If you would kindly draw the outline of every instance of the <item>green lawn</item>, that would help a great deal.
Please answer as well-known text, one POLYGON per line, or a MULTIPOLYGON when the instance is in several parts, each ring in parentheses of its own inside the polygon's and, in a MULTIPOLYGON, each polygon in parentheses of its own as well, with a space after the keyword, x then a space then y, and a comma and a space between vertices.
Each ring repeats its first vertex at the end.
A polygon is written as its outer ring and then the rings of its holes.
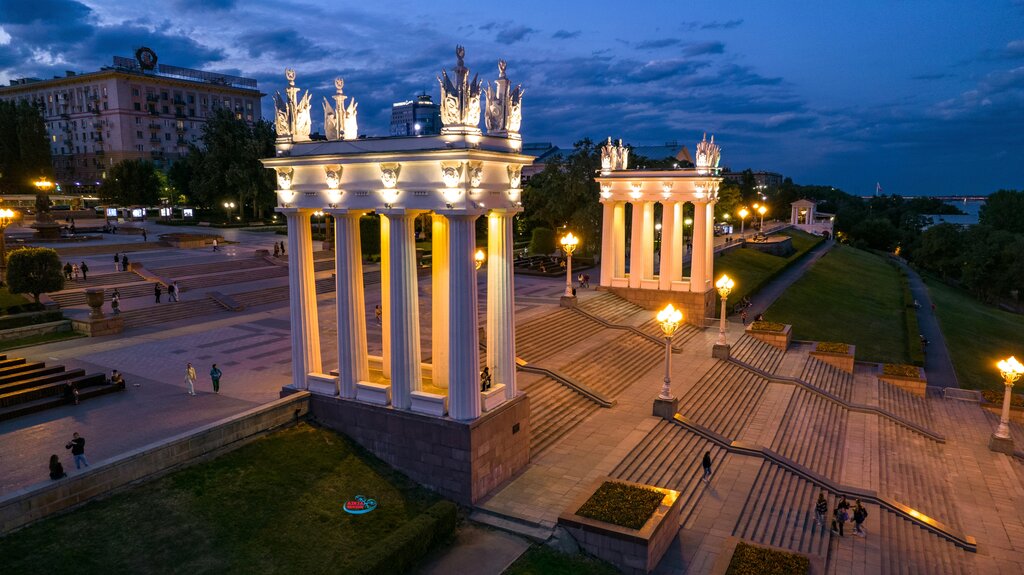
POLYGON ((716 258, 714 263, 715 275, 714 282, 725 273, 737 283, 729 297, 730 307, 744 297, 752 295, 769 280, 816 245, 823 241, 821 237, 790 229, 779 234, 791 236, 793 246, 796 251, 793 255, 785 258, 764 253, 752 248, 742 248, 734 249, 716 258))
POLYGON ((902 291, 898 270, 879 256, 846 246, 838 245, 821 259, 801 278, 788 289, 765 313, 767 320, 792 324, 794 339, 843 342, 856 345, 857 360, 899 363, 907 363, 907 337, 903 314, 902 291))
POLYGON ((23 338, 8 340, 0 342, 0 351, 4 351, 19 348, 37 345, 70 339, 85 337, 84 335, 73 331, 67 331, 63 332, 57 332, 31 336, 23 338))
POLYGON ((22 305, 30 302, 31 300, 20 294, 14 294, 10 293, 6 285, 0 288, 0 309, 4 309, 10 306, 17 305, 22 305))
POLYGON ((932 278, 925 278, 960 385, 962 388, 1003 391, 1002 380, 995 363, 1011 355, 1024 360, 1024 316, 1004 311, 980 302, 962 290, 945 285, 932 278))
POLYGON ((413 483, 338 434, 302 424, 270 435, 212 461, 201 463, 58 517, 51 518, 0 539, 4 575, 20 573, 345 573, 357 564, 367 549, 439 499, 413 483), (350 515, 342 511, 343 503, 359 495, 377 499, 378 509, 364 515, 350 515))
POLYGON ((615 575, 620 572, 611 565, 598 559, 579 555, 570 555, 559 552, 545 546, 534 545, 506 570, 502 575, 615 575))

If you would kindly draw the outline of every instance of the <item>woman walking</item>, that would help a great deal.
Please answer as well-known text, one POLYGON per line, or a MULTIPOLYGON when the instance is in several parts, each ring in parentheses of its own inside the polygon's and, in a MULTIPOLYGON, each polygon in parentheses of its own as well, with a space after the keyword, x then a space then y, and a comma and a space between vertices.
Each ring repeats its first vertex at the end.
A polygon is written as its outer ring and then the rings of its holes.
POLYGON ((196 377, 196 371, 191 363, 187 363, 185 378, 185 382, 187 387, 187 393, 191 396, 196 396, 194 388, 196 377))

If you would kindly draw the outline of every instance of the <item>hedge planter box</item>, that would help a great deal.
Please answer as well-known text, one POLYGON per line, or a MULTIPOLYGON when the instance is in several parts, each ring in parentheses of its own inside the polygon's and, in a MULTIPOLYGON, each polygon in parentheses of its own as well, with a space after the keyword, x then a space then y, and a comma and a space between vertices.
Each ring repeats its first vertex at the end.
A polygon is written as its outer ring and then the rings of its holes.
POLYGON ((855 345, 847 345, 848 351, 844 353, 837 351, 820 351, 816 348, 810 352, 810 356, 832 366, 851 374, 854 372, 855 354, 855 345))
POLYGON ((752 322, 746 329, 746 333, 754 338, 769 344, 784 351, 787 350, 792 339, 792 326, 787 324, 776 324, 782 326, 781 329, 770 329, 754 328, 760 324, 769 324, 772 322, 752 322))
MULTIPOLYGON (((982 392, 984 400, 980 405, 985 409, 993 413, 1001 418, 1004 392, 1001 388, 998 392, 982 392)), ((1013 393, 1012 397, 1010 413, 1010 421, 1024 425, 1024 394, 1013 393)))
POLYGON ((904 374, 886 374, 884 365, 882 370, 877 377, 879 381, 895 386, 922 397, 926 395, 927 380, 923 369, 915 366, 900 366, 910 371, 916 370, 918 375, 904 374))
POLYGON ((678 534, 682 503, 679 492, 667 489, 605 477, 598 479, 566 508, 557 520, 588 553, 611 563, 626 574, 645 575, 654 570, 678 534), (655 491, 662 494, 662 500, 639 530, 581 516, 576 514, 606 482, 655 491))

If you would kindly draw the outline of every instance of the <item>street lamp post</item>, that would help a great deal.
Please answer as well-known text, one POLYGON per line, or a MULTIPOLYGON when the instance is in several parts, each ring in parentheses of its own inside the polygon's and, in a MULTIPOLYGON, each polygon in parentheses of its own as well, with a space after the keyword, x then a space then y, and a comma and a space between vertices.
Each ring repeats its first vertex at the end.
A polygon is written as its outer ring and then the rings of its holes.
POLYGON ((1012 356, 1008 359, 999 361, 997 365, 1003 378, 1005 389, 1000 423, 991 438, 989 446, 991 450, 1009 454, 1013 453, 1014 447, 1013 440, 1010 434, 1009 421, 1013 385, 1024 373, 1024 366, 1012 356))
POLYGON ((662 329, 665 341, 665 375, 662 389, 658 397, 659 400, 664 400, 669 401, 673 399, 671 392, 671 344, 674 333, 683 320, 683 315, 682 311, 675 308, 672 304, 669 304, 657 314, 656 318, 662 329))
POLYGON ((482 266, 486 258, 485 252, 481 249, 478 249, 475 253, 474 257, 475 269, 479 270, 482 266))
POLYGON ((570 232, 561 238, 560 243, 567 257, 566 274, 566 288, 562 298, 574 298, 572 286, 572 255, 579 243, 579 239, 570 232))
POLYGON ((235 208, 236 204, 233 202, 224 202, 223 206, 226 210, 227 218, 229 224, 231 219, 231 210, 235 208))
POLYGON ((739 210, 738 214, 741 218, 741 238, 744 237, 745 229, 745 218, 751 213, 744 207, 739 210))
POLYGON ((767 209, 764 205, 762 205, 756 209, 760 216, 759 232, 763 233, 763 219, 767 209))
POLYGON ((725 274, 715 284, 719 295, 721 299, 721 311, 719 335, 717 343, 718 346, 727 346, 726 329, 726 313, 727 299, 734 285, 734 281, 725 274))
POLYGON ((5 236, 7 227, 14 219, 16 213, 9 209, 0 209, 0 287, 6 284, 6 238, 5 236))

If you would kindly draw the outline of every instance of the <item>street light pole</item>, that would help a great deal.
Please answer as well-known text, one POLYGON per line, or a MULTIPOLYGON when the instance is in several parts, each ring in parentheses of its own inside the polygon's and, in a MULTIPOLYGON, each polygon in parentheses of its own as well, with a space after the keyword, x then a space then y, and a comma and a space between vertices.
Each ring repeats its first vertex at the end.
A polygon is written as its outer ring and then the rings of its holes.
POLYGON ((222 205, 226 210, 228 222, 230 225, 231 219, 231 210, 237 205, 233 202, 226 202, 222 205))
POLYGON ((1010 409, 1012 398, 1012 386, 1024 373, 1024 366, 1012 356, 1008 359, 999 361, 997 365, 1003 378, 1005 389, 1000 422, 990 441, 990 449, 1006 453, 1013 453, 1013 440, 1010 435, 1009 424, 1010 409))
POLYGON ((15 214, 11 209, 0 209, 0 286, 6 285, 6 228, 13 221, 15 214))
POLYGON ((763 233, 763 219, 767 209, 764 205, 762 205, 758 208, 758 212, 760 215, 759 233, 763 233))
POLYGON ((739 210, 739 214, 741 218, 741 238, 743 238, 745 233, 745 218, 751 213, 744 207, 739 210))
POLYGON ((566 276, 566 288, 563 297, 571 298, 575 297, 572 288, 572 255, 580 240, 570 232, 560 240, 561 245, 567 257, 566 276))
POLYGON ((665 375, 662 389, 657 399, 666 400, 672 400, 671 387, 671 344, 674 333, 683 320, 683 315, 682 311, 675 308, 672 304, 669 304, 657 314, 656 318, 662 329, 666 345, 665 350, 665 375))
POLYGON ((721 311, 719 335, 717 345, 723 346, 727 345, 726 330, 726 311, 727 299, 734 285, 734 281, 725 274, 716 283, 716 287, 721 299, 721 311))

